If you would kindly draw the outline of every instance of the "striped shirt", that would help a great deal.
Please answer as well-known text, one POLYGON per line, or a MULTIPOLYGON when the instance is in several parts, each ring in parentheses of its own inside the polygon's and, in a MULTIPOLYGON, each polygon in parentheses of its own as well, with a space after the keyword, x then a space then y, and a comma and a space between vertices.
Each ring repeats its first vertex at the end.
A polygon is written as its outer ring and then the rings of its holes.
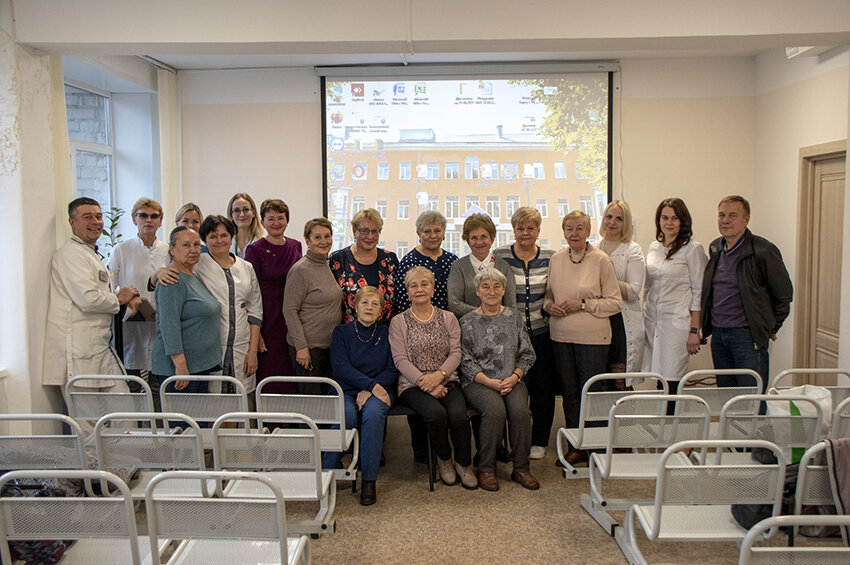
POLYGON ((499 248, 493 251, 494 257, 502 259, 508 263, 514 273, 516 289, 516 307, 519 312, 524 314, 526 327, 531 335, 540 335, 549 331, 548 321, 549 315, 542 309, 546 291, 549 261, 554 251, 538 247, 538 253, 528 264, 527 269, 524 261, 518 258, 514 252, 513 245, 499 248))

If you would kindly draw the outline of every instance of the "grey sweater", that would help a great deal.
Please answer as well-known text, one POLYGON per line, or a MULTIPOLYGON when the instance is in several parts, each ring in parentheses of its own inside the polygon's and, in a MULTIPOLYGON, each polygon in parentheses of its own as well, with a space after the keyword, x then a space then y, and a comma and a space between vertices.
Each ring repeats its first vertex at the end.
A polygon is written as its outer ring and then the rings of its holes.
MULTIPOLYGON (((467 313, 480 306, 481 302, 476 293, 476 287, 474 283, 474 279, 477 273, 471 262, 470 255, 466 255, 453 263, 449 274, 447 286, 448 292, 448 308, 459 319, 467 313)), ((510 266, 503 259, 495 258, 494 267, 504 274, 507 280, 502 304, 516 309, 516 299, 515 278, 510 266)))
POLYGON ((294 264, 287 275, 283 306, 283 313, 288 330, 286 342, 297 350, 307 347, 316 348, 330 348, 333 329, 342 322, 342 292, 330 269, 326 259, 308 250, 306 254, 294 264))
POLYGON ((461 319, 461 341, 462 357, 460 369, 463 378, 463 385, 473 382, 476 375, 480 372, 493 379, 503 380, 511 376, 512 372, 519 367, 526 374, 537 359, 522 318, 514 309, 506 307, 500 314, 494 316, 484 315, 474 311, 461 319))

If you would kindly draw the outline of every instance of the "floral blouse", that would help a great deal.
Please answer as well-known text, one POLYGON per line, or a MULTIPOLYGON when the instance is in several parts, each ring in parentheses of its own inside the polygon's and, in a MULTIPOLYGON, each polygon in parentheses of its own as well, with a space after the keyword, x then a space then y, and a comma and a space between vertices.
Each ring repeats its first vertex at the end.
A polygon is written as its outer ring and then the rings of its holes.
MULTIPOLYGON (((329 264, 332 272, 343 292, 343 324, 355 320, 355 294, 361 288, 369 285, 359 265, 356 261, 350 247, 346 247, 331 254, 329 258, 329 264)), ((388 321, 392 314, 395 289, 395 272, 398 268, 399 263, 395 253, 378 247, 376 261, 378 277, 378 291, 383 295, 385 303, 379 321, 388 321)))

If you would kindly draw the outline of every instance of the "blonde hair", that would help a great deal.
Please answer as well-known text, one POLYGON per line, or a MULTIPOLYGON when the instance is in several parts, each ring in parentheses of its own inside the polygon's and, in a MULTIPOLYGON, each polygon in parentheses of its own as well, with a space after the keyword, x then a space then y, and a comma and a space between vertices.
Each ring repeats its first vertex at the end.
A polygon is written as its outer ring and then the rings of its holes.
POLYGON ((227 206, 227 217, 235 223, 235 219, 232 210, 233 203, 238 199, 245 199, 249 204, 253 215, 250 227, 253 235, 257 238, 263 237, 263 229, 260 223, 260 218, 258 218, 257 208, 251 196, 244 192, 234 194, 227 206))
POLYGON ((528 207, 521 207, 515 211, 515 212, 511 218, 511 224, 513 228, 516 228, 519 224, 529 222, 534 223, 538 229, 541 227, 542 219, 540 212, 536 208, 528 207))
POLYGON ((491 218, 485 214, 477 213, 469 216, 464 222, 462 229, 462 238, 464 241, 468 241, 469 235, 474 229, 484 228, 494 241, 496 237, 496 228, 491 218))
POLYGON ((631 242, 633 237, 633 217, 629 206, 624 200, 613 200, 605 209, 602 215, 602 221, 600 222, 599 233, 600 237, 604 238, 607 233, 605 218, 609 211, 613 207, 620 207, 623 213, 623 226, 620 238, 620 242, 631 242))
POLYGON ((404 278, 404 284, 406 289, 414 277, 419 276, 423 276, 431 282, 432 286, 435 284, 435 278, 433 272, 429 269, 423 266, 416 266, 407 271, 404 278))
POLYGON ((577 219, 581 220, 586 229, 589 235, 591 227, 590 217, 581 210, 573 210, 564 216, 562 223, 562 230, 566 229, 566 224, 568 220, 573 219, 577 219))
POLYGON ((361 287, 356 293, 355 296, 355 310, 356 308, 356 304, 364 297, 374 296, 378 298, 379 302, 380 308, 383 309, 385 302, 384 296, 376 287, 372 286, 361 287))
POLYGON ((330 230, 331 235, 333 235, 333 225, 327 218, 323 217, 319 217, 306 221, 304 228, 304 237, 305 241, 308 240, 313 229, 317 227, 325 227, 330 230))
POLYGON ((199 206, 192 202, 189 202, 180 207, 177 212, 175 216, 175 223, 178 223, 182 217, 186 215, 188 212, 193 211, 197 213, 199 217, 199 221, 203 221, 204 217, 199 206))
POLYGON ((383 226, 383 220, 377 210, 370 208, 364 208, 366 209, 359 210, 353 217, 351 221, 351 226, 353 230, 358 229, 360 223, 364 220, 366 220, 376 225, 378 230, 382 230, 383 226))
POLYGON ((131 213, 131 217, 136 215, 139 210, 144 207, 148 207, 153 209, 157 211, 162 217, 163 215, 163 210, 161 205, 156 201, 152 199, 148 198, 140 198, 134 203, 131 213))

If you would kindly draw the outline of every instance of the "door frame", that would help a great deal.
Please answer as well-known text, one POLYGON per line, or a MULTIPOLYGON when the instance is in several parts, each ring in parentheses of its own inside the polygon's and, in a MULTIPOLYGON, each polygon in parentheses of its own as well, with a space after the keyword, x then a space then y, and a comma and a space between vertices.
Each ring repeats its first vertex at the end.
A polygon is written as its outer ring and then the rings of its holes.
POLYGON ((842 140, 804 147, 799 150, 798 215, 799 221, 797 239, 797 264, 795 286, 795 321, 793 362, 795 367, 808 367, 811 354, 812 308, 813 290, 810 285, 813 268, 813 254, 803 251, 811 248, 813 243, 812 229, 815 223, 814 212, 815 189, 815 165, 820 161, 846 156, 847 140, 842 140))

